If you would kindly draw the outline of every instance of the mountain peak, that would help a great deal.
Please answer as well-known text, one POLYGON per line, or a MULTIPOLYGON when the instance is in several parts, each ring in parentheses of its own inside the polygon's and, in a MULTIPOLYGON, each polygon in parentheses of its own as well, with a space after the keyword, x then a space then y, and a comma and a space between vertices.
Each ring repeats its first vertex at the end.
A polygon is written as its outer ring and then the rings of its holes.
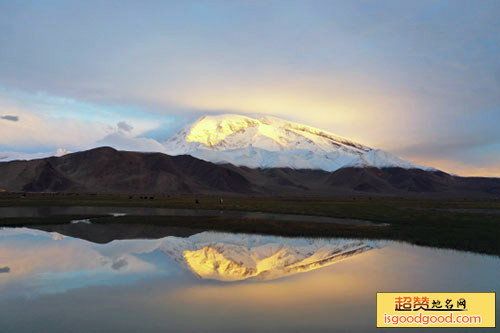
POLYGON ((240 166, 267 168, 276 167, 289 167, 297 169, 320 169, 328 171, 334 171, 343 167, 385 167, 424 168, 386 152, 366 146, 324 130, 270 116, 264 116, 257 118, 234 114, 204 116, 165 140, 166 152, 173 155, 188 154, 198 158, 217 163, 229 163, 240 166))
POLYGON ((178 132, 186 142, 198 143, 215 150, 220 150, 249 147, 256 147, 273 151, 294 148, 302 149, 293 145, 311 143, 315 146, 321 146, 328 151, 330 146, 338 147, 343 146, 362 151, 368 151, 372 149, 324 130, 270 116, 265 116, 254 119, 246 116, 234 114, 222 114, 224 115, 203 116, 191 125, 178 132))
POLYGON ((260 125, 260 121, 245 116, 230 114, 214 116, 203 116, 191 126, 189 133, 186 138, 188 142, 198 142, 203 144, 208 147, 216 147, 220 142, 224 141, 226 137, 251 127, 257 127, 260 125))

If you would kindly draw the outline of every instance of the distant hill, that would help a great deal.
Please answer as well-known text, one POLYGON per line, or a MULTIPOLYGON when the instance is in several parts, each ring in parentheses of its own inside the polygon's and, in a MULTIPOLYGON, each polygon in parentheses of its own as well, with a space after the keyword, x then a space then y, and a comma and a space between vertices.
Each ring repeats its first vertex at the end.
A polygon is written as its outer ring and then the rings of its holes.
POLYGON ((198 159, 188 155, 171 156, 161 153, 145 153, 121 151, 106 147, 68 154, 61 157, 54 157, 25 161, 0 162, 0 189, 15 192, 118 193, 178 193, 280 195, 349 196, 376 196, 381 195, 406 197, 410 196, 427 197, 500 197, 500 178, 469 178, 453 176, 440 171, 393 167, 385 168, 366 167, 362 168, 348 167, 331 172, 320 170, 281 168, 255 169, 227 164, 220 165, 198 159))
POLYGON ((60 157, 55 157, 26 161, 15 161, 0 163, 0 187, 10 191, 51 192, 85 192, 108 193, 164 193, 173 192, 178 193, 219 191, 224 192, 239 192, 246 193, 251 191, 252 185, 246 178, 236 172, 226 168, 188 156, 170 156, 160 153, 142 153, 123 151, 118 151, 112 148, 104 147, 81 152, 73 153, 60 157))

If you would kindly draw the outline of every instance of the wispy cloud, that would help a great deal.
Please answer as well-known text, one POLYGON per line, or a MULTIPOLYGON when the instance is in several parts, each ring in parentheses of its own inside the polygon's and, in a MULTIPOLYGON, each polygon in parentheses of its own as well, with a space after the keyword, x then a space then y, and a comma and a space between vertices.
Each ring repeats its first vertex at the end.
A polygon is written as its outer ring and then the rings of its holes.
POLYGON ((120 150, 140 151, 147 152, 164 152, 165 148, 162 144, 155 140, 150 138, 135 137, 126 135, 121 132, 117 132, 108 135, 94 144, 97 146, 110 146, 120 150))

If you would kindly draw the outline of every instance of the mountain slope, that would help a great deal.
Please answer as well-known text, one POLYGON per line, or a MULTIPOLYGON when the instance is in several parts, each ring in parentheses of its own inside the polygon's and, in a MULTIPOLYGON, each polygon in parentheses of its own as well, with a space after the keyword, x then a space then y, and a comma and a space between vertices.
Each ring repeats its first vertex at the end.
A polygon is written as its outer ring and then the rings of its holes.
POLYGON ((240 192, 245 193, 250 191, 251 184, 242 176, 238 173, 226 168, 188 156, 170 156, 160 153, 142 153, 119 151, 108 147, 104 147, 57 157, 27 161, 16 161, 0 163, 0 188, 10 191, 61 192, 132 193, 204 192, 217 191, 240 192))
POLYGON ((203 116, 193 124, 184 128, 163 142, 167 153, 172 155, 187 154, 198 158, 216 163, 229 163, 239 166, 245 166, 253 168, 265 168, 288 167, 296 169, 318 169, 328 171, 334 171, 344 167, 399 167, 407 169, 415 168, 427 170, 433 169, 420 166, 383 151, 368 147, 328 132, 308 126, 271 117, 263 117, 255 119, 239 115, 203 116))
POLYGON ((433 197, 491 197, 500 196, 500 178, 467 178, 454 176, 438 171, 427 171, 419 169, 356 167, 343 168, 334 172, 306 169, 278 168, 255 169, 227 164, 214 164, 187 155, 171 156, 160 153, 146 153, 118 151, 108 147, 104 147, 62 156, 28 161, 0 162, 0 190, 10 191, 96 193, 162 193, 247 194, 299 196, 370 196, 377 195, 433 197))

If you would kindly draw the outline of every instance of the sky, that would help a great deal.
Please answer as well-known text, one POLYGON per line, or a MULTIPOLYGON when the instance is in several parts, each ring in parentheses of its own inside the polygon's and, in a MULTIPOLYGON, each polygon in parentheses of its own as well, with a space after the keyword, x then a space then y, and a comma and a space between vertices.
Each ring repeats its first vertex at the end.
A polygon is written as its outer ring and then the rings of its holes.
POLYGON ((58 1, 54 0, 26 1, 0 0, 0 151, 31 153, 50 152, 62 148, 74 151, 105 145, 126 149, 151 151, 161 148, 161 141, 204 114, 234 113, 248 115, 271 115, 317 127, 371 146, 391 152, 414 162, 461 175, 500 176, 500 0, 406 1, 375 0, 345 1, 244 0, 238 1, 58 1))

